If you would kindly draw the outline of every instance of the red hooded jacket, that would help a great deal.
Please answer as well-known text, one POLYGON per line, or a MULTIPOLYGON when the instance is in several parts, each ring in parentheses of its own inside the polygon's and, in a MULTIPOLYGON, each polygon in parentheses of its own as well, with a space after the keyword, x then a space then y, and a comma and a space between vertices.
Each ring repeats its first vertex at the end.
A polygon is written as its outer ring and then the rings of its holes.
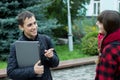
POLYGON ((103 40, 101 44, 101 50, 100 61, 97 65, 96 71, 96 75, 95 80, 120 80, 120 29, 118 29, 118 30, 110 34, 103 38, 103 40))

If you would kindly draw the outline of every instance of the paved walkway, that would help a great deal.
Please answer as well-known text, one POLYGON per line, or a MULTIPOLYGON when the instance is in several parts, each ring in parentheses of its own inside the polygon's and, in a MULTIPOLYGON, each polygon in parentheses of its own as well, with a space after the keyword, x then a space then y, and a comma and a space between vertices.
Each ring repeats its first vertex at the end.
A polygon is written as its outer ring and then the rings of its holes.
MULTIPOLYGON (((74 67, 82 65, 93 64, 95 64, 95 60, 97 59, 97 56, 93 56, 91 57, 83 58, 70 60, 62 61, 60 61, 60 63, 58 67, 50 69, 53 70, 54 70, 66 68, 74 67)), ((0 79, 6 77, 7 77, 6 70, 7 69, 0 69, 0 79)))

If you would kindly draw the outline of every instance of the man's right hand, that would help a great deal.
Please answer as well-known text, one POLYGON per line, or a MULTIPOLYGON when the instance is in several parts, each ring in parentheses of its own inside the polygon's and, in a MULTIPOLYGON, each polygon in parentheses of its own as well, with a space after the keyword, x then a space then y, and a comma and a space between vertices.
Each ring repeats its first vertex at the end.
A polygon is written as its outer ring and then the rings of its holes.
POLYGON ((34 72, 37 74, 43 74, 44 72, 44 66, 42 65, 38 65, 42 62, 38 61, 34 66, 34 72))

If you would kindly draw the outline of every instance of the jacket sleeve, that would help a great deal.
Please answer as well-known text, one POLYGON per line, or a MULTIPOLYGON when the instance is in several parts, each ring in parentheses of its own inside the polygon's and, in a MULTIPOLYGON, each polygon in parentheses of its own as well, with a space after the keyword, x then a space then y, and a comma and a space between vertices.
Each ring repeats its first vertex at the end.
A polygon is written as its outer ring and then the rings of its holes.
POLYGON ((33 65, 32 67, 29 67, 19 68, 17 62, 15 49, 15 45, 13 43, 10 48, 10 53, 8 59, 7 72, 8 77, 12 78, 13 79, 25 79, 33 77, 35 77, 34 69, 33 65))
MULTIPOLYGON (((53 54, 54 54, 52 58, 48 58, 47 57, 46 62, 49 67, 57 67, 59 64, 59 58, 55 50, 56 49, 54 49, 53 54)), ((50 38, 51 37, 45 36, 46 37, 46 41, 48 48, 48 49, 53 48, 54 48, 53 43, 52 42, 50 38)))
POLYGON ((114 80, 115 75, 117 68, 117 64, 118 66, 116 59, 117 61, 117 57, 118 49, 117 47, 114 47, 110 45, 109 45, 105 47, 101 56, 100 57, 100 62, 97 67, 96 78, 95 80, 114 80))

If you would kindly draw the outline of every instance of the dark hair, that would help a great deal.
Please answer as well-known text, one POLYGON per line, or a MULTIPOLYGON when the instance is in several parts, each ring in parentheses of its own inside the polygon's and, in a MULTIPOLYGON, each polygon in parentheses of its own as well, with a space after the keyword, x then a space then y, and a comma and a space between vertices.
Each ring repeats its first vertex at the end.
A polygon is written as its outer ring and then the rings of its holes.
POLYGON ((35 15, 29 11, 25 11, 19 14, 18 15, 17 17, 18 25, 22 25, 23 27, 24 21, 26 18, 29 18, 35 15))
POLYGON ((104 28, 108 35, 109 34, 113 32, 119 28, 120 26, 120 14, 116 11, 110 10, 106 10, 102 12, 98 15, 97 20, 101 23, 102 23, 104 28))

